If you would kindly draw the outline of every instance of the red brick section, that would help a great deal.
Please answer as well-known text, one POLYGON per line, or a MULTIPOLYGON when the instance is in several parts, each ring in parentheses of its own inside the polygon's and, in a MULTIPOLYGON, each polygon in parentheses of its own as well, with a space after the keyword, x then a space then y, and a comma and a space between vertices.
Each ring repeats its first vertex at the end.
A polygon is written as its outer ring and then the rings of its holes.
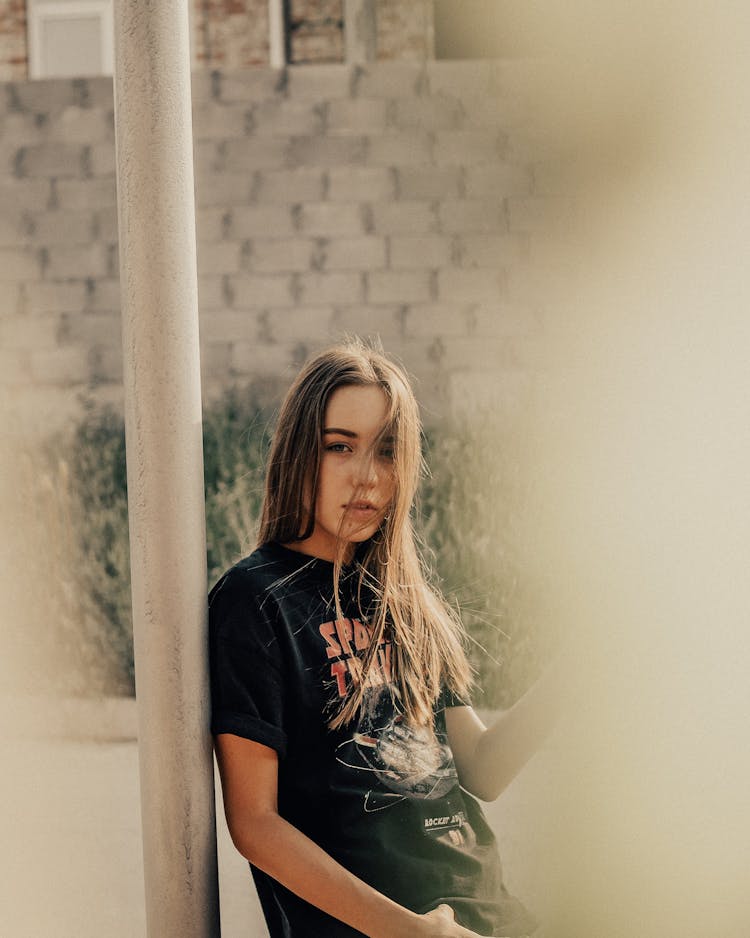
POLYGON ((191 15, 191 25, 194 40, 193 67, 198 70, 228 67, 234 68, 268 64, 269 57, 268 14, 268 0, 194 0, 191 15))
MULTIPOLYGON (((380 60, 426 59, 434 58, 434 21, 432 0, 375 0, 378 30, 377 54, 380 60)), ((291 59, 293 63, 338 62, 344 60, 343 29, 344 4, 339 0, 290 0, 290 33, 291 59)))
POLYGON ((377 44, 377 55, 379 60, 420 60, 434 58, 434 17, 432 0, 376 0, 377 24, 378 33, 377 44))
MULTIPOLYGON (((193 34, 193 68, 200 71, 222 68, 237 68, 269 64, 268 0, 192 0, 191 23, 193 34)), ((290 60, 295 64, 308 63, 342 62, 344 58, 344 0, 288 0, 290 60)), ((377 58, 389 60, 428 59, 434 56, 433 3, 429 0, 376 0, 378 24, 377 58)), ((0 81, 24 80, 28 75, 26 0, 0 0, 0 81)))
POLYGON ((342 0, 289 0, 290 58, 293 63, 334 62, 342 62, 344 55, 343 29, 344 7, 342 0))
POLYGON ((25 79, 28 74, 28 56, 26 36, 26 0, 0 0, 0 80, 12 80, 25 79))

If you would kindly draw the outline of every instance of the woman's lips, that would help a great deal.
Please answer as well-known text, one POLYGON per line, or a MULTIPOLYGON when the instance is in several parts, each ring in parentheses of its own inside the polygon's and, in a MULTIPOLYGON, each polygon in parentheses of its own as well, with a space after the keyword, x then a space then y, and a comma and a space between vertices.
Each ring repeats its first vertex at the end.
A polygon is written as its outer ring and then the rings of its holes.
POLYGON ((348 512, 355 515, 366 516, 376 513, 378 510, 376 506, 368 502, 355 502, 344 506, 348 512))

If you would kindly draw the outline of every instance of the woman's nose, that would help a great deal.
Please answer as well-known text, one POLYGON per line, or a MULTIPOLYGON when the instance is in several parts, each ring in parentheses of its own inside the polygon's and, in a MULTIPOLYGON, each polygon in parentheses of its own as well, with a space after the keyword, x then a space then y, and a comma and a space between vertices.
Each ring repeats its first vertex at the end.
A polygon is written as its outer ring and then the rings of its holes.
POLYGON ((358 485, 367 486, 372 486, 376 484, 378 479, 376 461, 371 454, 363 454, 357 462, 356 471, 356 480, 358 485))

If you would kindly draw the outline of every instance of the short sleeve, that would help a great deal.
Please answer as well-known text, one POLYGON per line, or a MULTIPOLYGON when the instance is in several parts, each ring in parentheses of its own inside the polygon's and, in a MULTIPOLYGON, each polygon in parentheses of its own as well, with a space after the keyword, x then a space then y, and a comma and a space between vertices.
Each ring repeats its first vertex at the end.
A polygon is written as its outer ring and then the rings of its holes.
POLYGON ((233 567, 214 587, 209 596, 209 647, 212 714, 210 731, 215 735, 228 732, 268 746, 283 756, 286 749, 287 736, 284 726, 284 667, 272 614, 273 604, 265 603, 254 588, 252 572, 233 567))

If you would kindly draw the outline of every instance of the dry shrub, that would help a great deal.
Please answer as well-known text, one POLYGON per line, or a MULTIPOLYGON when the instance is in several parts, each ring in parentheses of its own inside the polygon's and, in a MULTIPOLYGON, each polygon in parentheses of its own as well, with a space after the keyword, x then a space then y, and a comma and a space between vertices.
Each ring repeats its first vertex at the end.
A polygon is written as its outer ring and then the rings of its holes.
POLYGON ((489 414, 479 414, 471 421, 446 425, 427 434, 426 455, 428 474, 422 488, 420 511, 422 536, 436 580, 449 602, 457 608, 470 638, 469 655, 476 674, 475 705, 485 708, 510 706, 539 674, 542 632, 533 619, 534 602, 525 579, 523 559, 527 534, 523 509, 528 496, 519 433, 489 414))
MULTIPOLYGON (((54 692, 70 694, 132 694, 134 679, 130 593, 124 427, 121 417, 111 410, 88 407, 70 439, 55 442, 22 461, 21 507, 27 556, 23 567, 43 577, 44 588, 32 588, 23 613, 33 632, 36 659, 41 665, 39 684, 54 692)), ((538 633, 528 627, 520 546, 523 538, 520 509, 525 493, 517 449, 499 427, 492 435, 485 420, 479 425, 444 426, 429 433, 425 453, 431 471, 423 485, 419 523, 428 561, 448 600, 458 606, 471 638, 470 654, 477 674, 476 704, 487 707, 510 705, 538 670, 538 633)), ((205 410, 204 451, 209 586, 228 566, 253 549, 261 507, 265 459, 270 437, 270 416, 251 391, 232 389, 205 410)))

